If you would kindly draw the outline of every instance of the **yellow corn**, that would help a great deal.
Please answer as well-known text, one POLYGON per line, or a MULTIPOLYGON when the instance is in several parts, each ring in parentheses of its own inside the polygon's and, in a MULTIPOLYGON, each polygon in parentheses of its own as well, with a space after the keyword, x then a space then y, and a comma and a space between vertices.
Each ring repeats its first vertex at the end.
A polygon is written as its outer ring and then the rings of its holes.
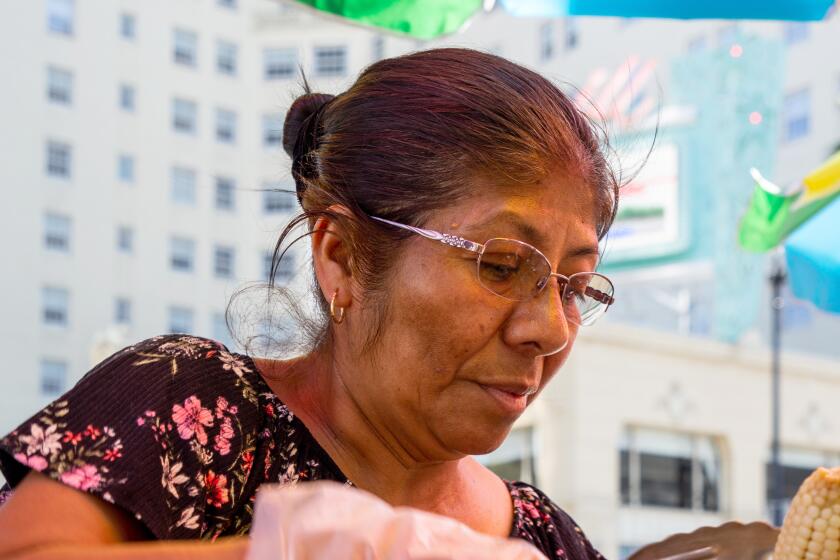
POLYGON ((840 467, 829 469, 820 467, 805 480, 796 493, 782 527, 773 555, 773 560, 840 560, 840 467))

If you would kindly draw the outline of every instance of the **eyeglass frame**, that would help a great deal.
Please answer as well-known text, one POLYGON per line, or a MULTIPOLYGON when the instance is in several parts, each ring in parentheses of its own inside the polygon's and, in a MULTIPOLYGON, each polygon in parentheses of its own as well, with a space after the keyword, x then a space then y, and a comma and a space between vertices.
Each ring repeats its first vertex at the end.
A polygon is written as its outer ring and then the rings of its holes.
MULTIPOLYGON (((403 229, 449 246, 466 250, 477 254, 479 258, 483 255, 487 242, 483 244, 468 240, 462 237, 429 229, 421 228, 370 215, 371 219, 403 229)), ((548 284, 551 277, 556 277, 559 283, 564 283, 562 296, 565 292, 565 286, 571 285, 571 279, 577 275, 587 274, 599 276, 605 280, 614 288, 612 281, 604 275, 593 271, 589 272, 585 271, 578 272, 568 276, 552 271, 549 259, 537 248, 525 242, 509 238, 492 238, 487 241, 496 240, 512 241, 530 247, 548 263, 549 272, 538 289, 531 297, 524 299, 515 299, 507 297, 492 290, 483 283, 479 274, 479 283, 487 290, 497 296, 510 301, 526 301, 540 294, 548 284)), ((586 295, 606 306, 601 313, 602 315, 615 301, 615 297, 587 285, 586 295)))

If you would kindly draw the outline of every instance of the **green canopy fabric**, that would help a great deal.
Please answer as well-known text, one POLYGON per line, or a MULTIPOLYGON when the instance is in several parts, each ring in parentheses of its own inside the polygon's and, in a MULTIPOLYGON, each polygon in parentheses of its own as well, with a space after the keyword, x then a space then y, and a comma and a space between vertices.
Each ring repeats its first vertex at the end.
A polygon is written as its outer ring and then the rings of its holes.
POLYGON ((807 177, 795 192, 787 194, 780 188, 763 178, 757 170, 750 170, 757 184, 747 211, 742 220, 739 231, 739 243, 746 250, 753 252, 765 252, 778 246, 796 229, 829 204, 840 195, 840 181, 837 182, 837 188, 823 186, 829 181, 834 185, 833 176, 840 171, 840 158, 835 158, 807 177), (822 176, 829 177, 815 188, 813 178, 822 176))
POLYGON ((456 32, 483 6, 482 0, 299 0, 299 2, 325 12, 341 16, 350 20, 423 39, 428 39, 456 32))

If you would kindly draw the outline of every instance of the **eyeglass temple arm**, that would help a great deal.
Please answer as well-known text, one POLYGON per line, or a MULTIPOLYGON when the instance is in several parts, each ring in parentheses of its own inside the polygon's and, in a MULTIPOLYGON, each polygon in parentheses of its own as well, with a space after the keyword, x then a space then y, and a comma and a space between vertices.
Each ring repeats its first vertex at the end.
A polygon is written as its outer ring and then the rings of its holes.
POLYGON ((420 235, 426 238, 440 242, 447 245, 467 250, 476 253, 481 253, 484 248, 482 244, 467 240, 461 237, 438 232, 434 230, 420 228, 373 216, 369 216, 373 219, 420 235))

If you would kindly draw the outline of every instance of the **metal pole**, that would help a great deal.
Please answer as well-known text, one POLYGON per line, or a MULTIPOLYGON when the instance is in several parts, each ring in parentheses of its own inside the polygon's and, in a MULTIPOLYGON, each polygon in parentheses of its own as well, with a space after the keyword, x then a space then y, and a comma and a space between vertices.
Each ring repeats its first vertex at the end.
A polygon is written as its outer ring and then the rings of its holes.
POLYGON ((781 335, 782 327, 782 310, 784 303, 782 296, 782 288, 786 280, 786 275, 783 262, 777 255, 773 260, 773 267, 770 278, 772 290, 772 330, 771 334, 772 356, 772 432, 771 455, 771 497, 772 519, 774 526, 781 527, 783 520, 783 478, 780 460, 780 380, 781 335))

